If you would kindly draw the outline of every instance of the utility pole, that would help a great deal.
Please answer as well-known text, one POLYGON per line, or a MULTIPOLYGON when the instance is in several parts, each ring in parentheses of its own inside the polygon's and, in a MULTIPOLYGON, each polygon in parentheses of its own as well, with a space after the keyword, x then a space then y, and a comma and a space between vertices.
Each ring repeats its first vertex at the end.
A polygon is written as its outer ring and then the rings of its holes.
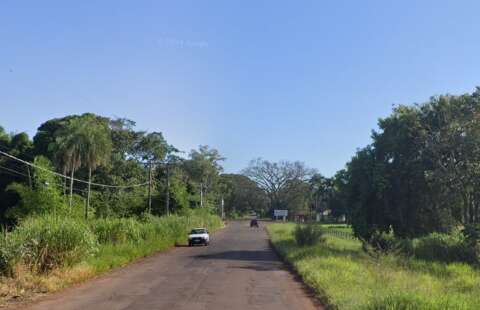
POLYGON ((30 189, 33 189, 31 175, 29 166, 27 164, 27 167, 28 181, 30 189))
POLYGON ((221 202, 221 218, 224 219, 225 219, 224 204, 224 199, 222 195, 221 202))
POLYGON ((85 219, 87 222, 88 218, 88 210, 90 205, 91 187, 91 180, 92 170, 89 166, 89 177, 87 199, 85 209, 85 219))
POLYGON ((152 177, 152 164, 150 161, 149 166, 149 171, 148 176, 149 180, 148 191, 148 213, 151 214, 151 207, 152 201, 151 197, 152 177))
POLYGON ((170 197, 169 189, 170 185, 169 178, 169 164, 170 163, 166 162, 166 214, 169 215, 170 213, 169 203, 170 197))
POLYGON ((200 205, 202 209, 204 205, 203 204, 203 182, 201 182, 200 185, 200 205))

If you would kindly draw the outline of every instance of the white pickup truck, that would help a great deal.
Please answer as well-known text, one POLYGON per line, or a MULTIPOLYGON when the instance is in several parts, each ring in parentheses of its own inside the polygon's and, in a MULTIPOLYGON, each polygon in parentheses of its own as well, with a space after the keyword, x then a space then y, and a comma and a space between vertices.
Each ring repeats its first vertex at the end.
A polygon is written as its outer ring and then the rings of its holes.
POLYGON ((209 234, 207 229, 205 228, 194 228, 196 229, 192 229, 192 230, 188 236, 188 245, 191 246, 198 244, 202 244, 206 246, 208 245, 210 241, 209 238, 209 234))

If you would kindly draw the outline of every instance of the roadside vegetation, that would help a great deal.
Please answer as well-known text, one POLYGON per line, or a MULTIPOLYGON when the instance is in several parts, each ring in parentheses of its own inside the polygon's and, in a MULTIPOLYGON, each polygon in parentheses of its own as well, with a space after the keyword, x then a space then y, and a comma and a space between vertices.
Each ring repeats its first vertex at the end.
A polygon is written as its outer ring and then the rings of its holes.
POLYGON ((316 290, 319 297, 332 308, 347 309, 480 309, 480 200, 478 194, 480 175, 480 93, 478 88, 474 93, 457 96, 448 95, 433 97, 424 104, 396 106, 388 117, 379 120, 377 130, 372 132, 372 144, 358 150, 346 166, 330 179, 315 174, 303 184, 311 184, 310 198, 304 208, 309 211, 299 219, 313 220, 308 215, 314 213, 328 214, 322 220, 328 222, 319 234, 315 223, 296 227, 292 224, 279 225, 275 224, 268 227, 273 243, 283 257, 293 265, 306 282, 316 290))
POLYGON ((314 288, 319 298, 332 309, 350 309, 480 309, 480 271, 475 267, 466 263, 423 260, 397 252, 372 253, 364 250, 361 242, 357 239, 336 237, 328 233, 323 233, 323 238, 314 245, 301 245, 295 240, 296 224, 272 224, 267 227, 273 244, 282 257, 293 266, 308 285, 314 288))
POLYGON ((34 294, 54 291, 73 283, 87 279, 97 274, 128 263, 134 260, 171 247, 177 244, 185 244, 188 231, 195 227, 206 227, 213 231, 222 227, 223 223, 219 217, 203 210, 198 210, 182 216, 173 215, 161 217, 151 216, 124 219, 114 218, 97 219, 87 223, 82 219, 77 220, 64 217, 42 216, 25 219, 13 230, 4 234, 1 240, 0 250, 1 256, 0 266, 3 276, 0 282, 0 298, 5 302, 12 298, 27 297, 34 294))
POLYGON ((2 303, 60 289, 140 258, 185 242, 188 231, 195 227, 208 227, 212 232, 222 227, 220 203, 226 185, 222 177, 221 156, 217 150, 203 145, 182 158, 180 151, 168 143, 160 132, 149 133, 135 130, 135 122, 124 119, 111 119, 88 113, 49 120, 40 126, 32 141, 25 133, 7 134, 0 126, 0 223, 3 228, 0 238, 0 299, 2 303))

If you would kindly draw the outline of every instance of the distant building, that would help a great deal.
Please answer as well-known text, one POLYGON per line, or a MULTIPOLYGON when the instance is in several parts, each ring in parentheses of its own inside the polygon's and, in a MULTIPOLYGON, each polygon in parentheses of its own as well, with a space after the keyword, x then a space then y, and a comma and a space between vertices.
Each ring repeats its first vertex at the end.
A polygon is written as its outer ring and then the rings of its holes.
POLYGON ((343 214, 337 217, 333 217, 331 209, 327 209, 323 210, 320 210, 316 212, 316 216, 315 220, 318 222, 335 222, 344 223, 346 220, 346 216, 343 214))

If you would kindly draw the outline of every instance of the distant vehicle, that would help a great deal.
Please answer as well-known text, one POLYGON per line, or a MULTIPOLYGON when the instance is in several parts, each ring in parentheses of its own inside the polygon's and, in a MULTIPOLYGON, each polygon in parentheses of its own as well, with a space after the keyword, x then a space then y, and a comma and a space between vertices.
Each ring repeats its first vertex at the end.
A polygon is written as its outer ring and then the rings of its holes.
POLYGON ((256 219, 252 219, 250 222, 250 227, 257 227, 257 228, 259 227, 258 222, 256 219))
POLYGON ((192 230, 188 236, 188 245, 191 246, 198 244, 207 246, 209 243, 209 234, 207 229, 205 228, 194 228, 196 229, 192 229, 192 230))

